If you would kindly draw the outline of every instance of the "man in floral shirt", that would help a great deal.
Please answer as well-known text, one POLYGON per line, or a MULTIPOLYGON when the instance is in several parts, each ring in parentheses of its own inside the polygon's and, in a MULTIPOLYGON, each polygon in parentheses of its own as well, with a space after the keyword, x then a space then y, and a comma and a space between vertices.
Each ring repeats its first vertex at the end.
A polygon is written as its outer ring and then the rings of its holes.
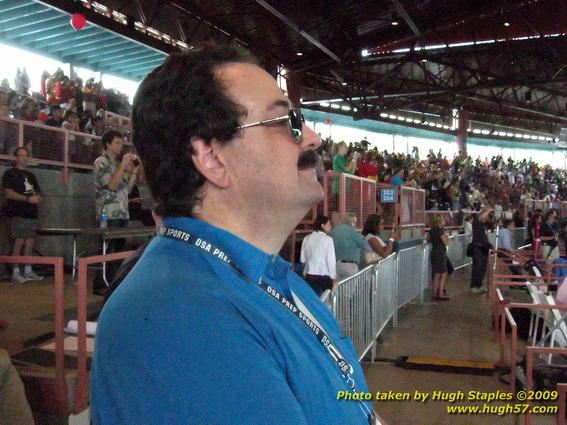
MULTIPOLYGON (((100 220, 104 212, 108 219, 108 227, 116 227, 120 228, 127 227, 129 217, 128 208, 128 195, 136 181, 138 166, 135 167, 128 178, 128 172, 132 170, 136 156, 131 153, 125 153, 119 163, 117 159, 123 150, 123 136, 119 131, 109 130, 103 134, 102 139, 104 154, 96 159, 94 163, 94 171, 96 194, 96 209, 97 219, 100 220)), ((93 284, 93 293, 104 296, 107 286, 99 269, 93 284)), ((124 239, 114 239, 109 245, 107 253, 121 251, 124 245, 124 239)), ((107 269, 107 276, 110 281, 117 265, 109 262, 107 269)))

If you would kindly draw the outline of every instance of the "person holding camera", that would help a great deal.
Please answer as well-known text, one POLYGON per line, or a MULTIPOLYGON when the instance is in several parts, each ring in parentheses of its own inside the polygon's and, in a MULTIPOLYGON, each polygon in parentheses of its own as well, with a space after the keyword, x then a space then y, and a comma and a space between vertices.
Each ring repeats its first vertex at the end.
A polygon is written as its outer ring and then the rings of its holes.
MULTIPOLYGON (((107 130, 102 137, 102 142, 104 151, 103 155, 97 158, 94 163, 94 171, 96 195, 96 208, 97 220, 102 221, 103 217, 107 220, 107 227, 126 228, 129 219, 128 195, 134 186, 138 175, 139 162, 133 153, 125 153, 120 161, 117 161, 123 149, 124 143, 122 133, 115 130, 107 130)), ((93 284, 93 293, 103 296, 107 288, 101 271, 99 269, 93 284)), ((109 244, 107 253, 118 252, 122 250, 125 243, 125 239, 113 239, 109 244)), ((117 266, 114 262, 107 265, 107 276, 110 281, 117 266)))

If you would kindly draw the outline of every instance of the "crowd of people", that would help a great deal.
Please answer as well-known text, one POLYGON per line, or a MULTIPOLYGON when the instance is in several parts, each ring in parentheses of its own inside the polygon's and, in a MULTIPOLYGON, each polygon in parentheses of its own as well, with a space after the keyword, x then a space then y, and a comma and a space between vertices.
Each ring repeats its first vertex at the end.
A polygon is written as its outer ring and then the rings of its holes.
POLYGON ((77 76, 67 76, 60 68, 51 74, 46 71, 42 74, 39 92, 30 93, 30 87, 29 78, 24 67, 22 71, 18 69, 13 89, 6 78, 0 85, 0 117, 8 117, 21 120, 99 136, 112 124, 105 122, 104 112, 108 111, 125 116, 130 115, 131 108, 127 96, 113 89, 105 89, 101 82, 95 82, 94 78, 90 78, 83 84, 82 79, 77 76))
POLYGON ((326 170, 357 175, 361 177, 374 179, 378 182, 426 189, 426 210, 457 210, 466 209, 479 210, 486 205, 493 205, 496 211, 519 210, 521 204, 530 199, 539 199, 555 203, 567 198, 567 170, 555 169, 548 165, 542 166, 531 160, 523 159, 515 162, 512 158, 505 159, 501 156, 495 156, 490 159, 473 158, 461 152, 450 160, 439 151, 436 155, 431 149, 425 158, 420 158, 419 149, 414 147, 412 154, 392 153, 371 148, 366 140, 348 145, 344 142, 335 143, 329 138, 322 143, 320 154, 326 170))

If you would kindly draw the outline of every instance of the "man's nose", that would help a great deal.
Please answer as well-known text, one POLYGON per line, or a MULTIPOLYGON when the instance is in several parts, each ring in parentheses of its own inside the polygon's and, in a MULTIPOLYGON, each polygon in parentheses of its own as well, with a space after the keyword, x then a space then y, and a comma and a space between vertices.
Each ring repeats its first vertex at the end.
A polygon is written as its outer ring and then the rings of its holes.
POLYGON ((315 150, 321 145, 322 141, 319 135, 312 130, 311 128, 304 124, 303 127, 303 131, 300 146, 304 150, 315 150))

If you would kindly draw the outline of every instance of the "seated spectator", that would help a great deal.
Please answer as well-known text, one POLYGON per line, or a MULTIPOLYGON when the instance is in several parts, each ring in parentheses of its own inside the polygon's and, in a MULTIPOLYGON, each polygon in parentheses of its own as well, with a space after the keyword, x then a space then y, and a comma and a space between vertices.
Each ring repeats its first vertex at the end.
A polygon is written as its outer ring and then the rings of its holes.
POLYGON ((102 136, 105 130, 105 122, 103 117, 97 115, 94 119, 89 120, 85 127, 85 131, 89 132, 91 134, 99 136, 102 136))
POLYGON ((77 114, 73 111, 69 109, 68 109, 64 112, 63 121, 61 127, 69 131, 80 132, 79 121, 77 114))
POLYGON ((383 224, 380 216, 376 214, 370 214, 367 218, 362 233, 365 238, 366 243, 362 251, 362 264, 366 265, 378 262, 382 259, 388 257, 393 251, 395 241, 399 238, 399 230, 395 230, 391 232, 388 238, 388 243, 384 242, 379 236, 383 231, 383 224))
POLYGON ((332 290, 333 286, 333 280, 337 277, 336 272, 336 259, 333 239, 327 235, 331 230, 331 223, 329 218, 325 216, 318 216, 314 225, 314 231, 303 239, 301 250, 300 260, 305 266, 303 271, 304 279, 319 297, 326 289, 332 290))
POLYGON ((63 123, 64 119, 64 110, 58 105, 52 105, 51 108, 51 115, 49 119, 45 122, 46 125, 54 127, 61 127, 63 123))
POLYGON ((404 170, 401 168, 396 171, 395 172, 392 178, 391 183, 393 185, 400 186, 404 185, 404 181, 403 178, 404 174, 404 170))
POLYGON ((334 243, 337 263, 336 267, 337 273, 337 278, 339 281, 357 273, 359 269, 360 254, 366 243, 364 237, 358 233, 355 229, 357 219, 355 213, 347 213, 343 220, 343 223, 332 229, 330 233, 334 243))

